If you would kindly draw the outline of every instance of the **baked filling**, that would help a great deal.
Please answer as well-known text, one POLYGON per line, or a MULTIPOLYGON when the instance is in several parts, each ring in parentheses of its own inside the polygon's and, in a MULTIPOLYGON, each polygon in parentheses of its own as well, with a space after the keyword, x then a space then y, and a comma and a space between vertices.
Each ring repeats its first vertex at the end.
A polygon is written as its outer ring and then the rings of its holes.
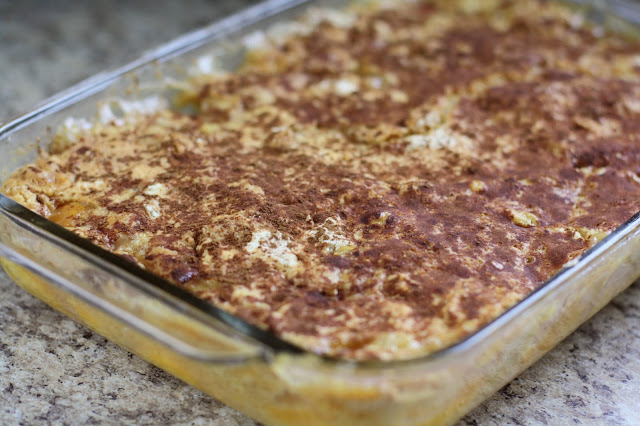
POLYGON ((315 11, 313 23, 289 25, 286 34, 275 32, 250 36, 251 49, 240 71, 201 75, 190 80, 179 101, 195 107, 196 113, 181 112, 153 100, 118 104, 125 116, 117 119, 107 107, 94 122, 69 119, 37 161, 18 170, 3 185, 2 192, 23 205, 217 305, 312 352, 350 359, 404 359, 430 353, 460 340, 503 312, 640 210, 640 43, 587 26, 578 12, 544 1, 467 1, 461 0, 358 7, 347 12, 315 11))

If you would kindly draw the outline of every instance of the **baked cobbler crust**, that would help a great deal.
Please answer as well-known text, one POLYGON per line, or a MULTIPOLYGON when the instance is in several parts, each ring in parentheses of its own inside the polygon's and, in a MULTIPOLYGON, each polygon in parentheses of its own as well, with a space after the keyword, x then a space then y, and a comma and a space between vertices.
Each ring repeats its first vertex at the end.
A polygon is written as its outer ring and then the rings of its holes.
POLYGON ((601 34, 580 22, 579 15, 566 8, 532 0, 521 2, 433 2, 335 12, 302 33, 260 38, 264 45, 251 51, 239 72, 197 76, 178 102, 196 107, 197 115, 178 112, 159 103, 153 108, 133 108, 121 120, 106 114, 94 123, 70 121, 36 162, 21 169, 5 182, 1 192, 44 216, 233 313, 313 352, 351 359, 397 359, 414 357, 446 347, 485 325, 640 210, 640 44, 617 36, 601 34))

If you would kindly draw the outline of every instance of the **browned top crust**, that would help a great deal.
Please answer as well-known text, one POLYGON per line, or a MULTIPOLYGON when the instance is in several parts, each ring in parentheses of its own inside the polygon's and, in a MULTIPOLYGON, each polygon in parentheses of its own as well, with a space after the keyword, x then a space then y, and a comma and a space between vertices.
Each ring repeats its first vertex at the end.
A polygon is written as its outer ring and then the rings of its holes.
POLYGON ((192 116, 165 109, 61 131, 50 153, 12 175, 1 191, 28 207, 239 316, 314 352, 352 359, 395 359, 415 357, 450 345, 490 321, 640 209, 640 44, 584 26, 578 13, 541 1, 445 1, 366 9, 328 16, 307 32, 280 38, 266 36, 267 46, 251 52, 239 73, 197 76, 181 99, 197 106, 199 113, 192 116))

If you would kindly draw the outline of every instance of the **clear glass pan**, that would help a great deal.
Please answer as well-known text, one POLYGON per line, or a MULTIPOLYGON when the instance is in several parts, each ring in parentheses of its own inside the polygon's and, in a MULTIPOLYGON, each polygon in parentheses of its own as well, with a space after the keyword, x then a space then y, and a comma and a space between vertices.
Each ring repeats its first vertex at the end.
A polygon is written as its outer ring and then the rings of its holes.
MULTIPOLYGON (((610 301, 640 275, 640 214, 633 218, 582 256, 577 264, 563 270, 513 308, 462 342, 423 358, 390 362, 354 362, 326 359, 310 354, 213 306, 91 244, 26 209, 0 194, 0 263, 17 283, 50 305, 138 355, 239 410, 267 424, 374 424, 440 424, 453 422, 521 372, 610 301)), ((114 97, 132 99, 153 94, 168 95, 164 80, 184 78, 198 58, 215 53, 216 61, 233 70, 244 58, 243 36, 300 14, 310 5, 333 6, 338 1, 271 0, 143 54, 140 59, 115 71, 100 74, 47 100, 30 112, 0 127, 0 181, 6 178, 13 170, 37 158, 38 148, 50 142, 51 134, 68 116, 90 118, 95 116, 99 102, 114 97)), ((640 23, 640 4, 616 0, 609 5, 612 11, 640 23)), ((627 32, 634 28, 604 12, 602 8, 594 10, 588 15, 627 32)))

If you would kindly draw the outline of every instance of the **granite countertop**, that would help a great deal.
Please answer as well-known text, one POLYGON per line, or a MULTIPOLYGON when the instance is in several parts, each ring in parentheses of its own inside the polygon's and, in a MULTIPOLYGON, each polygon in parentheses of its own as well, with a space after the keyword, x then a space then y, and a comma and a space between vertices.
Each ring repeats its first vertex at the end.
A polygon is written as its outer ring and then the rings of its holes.
MULTIPOLYGON (((255 425, 252 420, 140 359, 53 310, 16 286, 4 273, 0 271, 0 423, 9 425, 46 423, 67 424, 101 423, 243 425, 255 425)), ((68 0, 55 2, 0 0, 0 122, 27 109, 46 97, 101 70, 121 64, 136 57, 139 52, 254 2, 190 0, 179 2, 143 0, 134 2, 101 0, 93 1, 68 0)), ((463 419, 460 425, 491 424, 640 424, 640 405, 637 401, 640 390, 640 283, 636 283, 532 367, 463 419)))

